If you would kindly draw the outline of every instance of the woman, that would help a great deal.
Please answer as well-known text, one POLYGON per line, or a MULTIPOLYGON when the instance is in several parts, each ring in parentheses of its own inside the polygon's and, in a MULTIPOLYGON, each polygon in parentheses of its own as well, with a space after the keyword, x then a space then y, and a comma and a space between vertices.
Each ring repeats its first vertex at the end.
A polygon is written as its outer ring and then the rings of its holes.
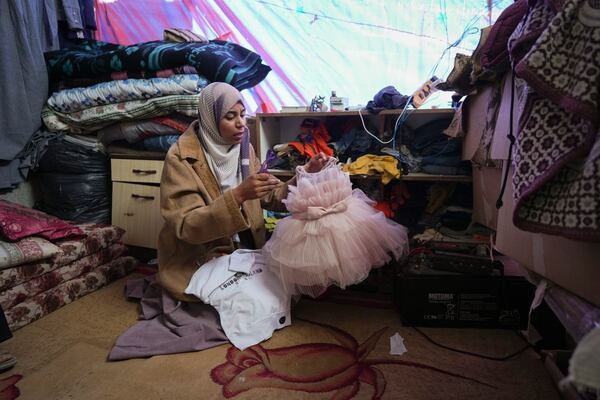
MULTIPOLYGON (((237 89, 225 83, 212 83, 201 91, 199 103, 198 118, 170 149, 165 160, 161 183, 161 211, 165 221, 158 240, 159 273, 158 280, 162 287, 178 300, 194 302, 199 300, 183 292, 197 268, 214 257, 233 252, 237 247, 261 248, 266 240, 262 208, 284 210, 281 200, 287 196, 287 184, 266 173, 257 173, 261 165, 248 142, 244 107, 241 95, 237 89)), ((309 160, 306 167, 309 172, 318 172, 323 166, 327 157, 321 153, 309 160)))

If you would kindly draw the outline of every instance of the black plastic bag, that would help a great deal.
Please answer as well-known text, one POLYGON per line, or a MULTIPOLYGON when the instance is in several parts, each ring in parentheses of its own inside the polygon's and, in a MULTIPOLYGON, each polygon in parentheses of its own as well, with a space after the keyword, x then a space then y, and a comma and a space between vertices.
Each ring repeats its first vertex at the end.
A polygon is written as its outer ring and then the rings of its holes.
POLYGON ((82 145, 77 144, 67 141, 62 138, 49 141, 47 149, 38 166, 38 170, 42 172, 55 172, 67 174, 106 173, 109 169, 109 160, 106 154, 99 151, 95 151, 82 145))
POLYGON ((105 173, 70 174, 58 173, 38 173, 36 177, 38 190, 36 208, 62 219, 75 222, 88 222, 110 224, 111 220, 111 188, 110 175, 105 173))

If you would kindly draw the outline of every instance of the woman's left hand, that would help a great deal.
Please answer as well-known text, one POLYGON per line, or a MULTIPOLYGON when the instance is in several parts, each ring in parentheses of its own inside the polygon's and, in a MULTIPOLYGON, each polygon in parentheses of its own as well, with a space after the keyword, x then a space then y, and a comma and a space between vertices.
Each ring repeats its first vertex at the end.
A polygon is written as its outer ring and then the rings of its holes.
POLYGON ((305 168, 306 172, 312 173, 319 172, 324 166, 329 158, 329 157, 322 152, 320 152, 314 156, 305 164, 305 168))

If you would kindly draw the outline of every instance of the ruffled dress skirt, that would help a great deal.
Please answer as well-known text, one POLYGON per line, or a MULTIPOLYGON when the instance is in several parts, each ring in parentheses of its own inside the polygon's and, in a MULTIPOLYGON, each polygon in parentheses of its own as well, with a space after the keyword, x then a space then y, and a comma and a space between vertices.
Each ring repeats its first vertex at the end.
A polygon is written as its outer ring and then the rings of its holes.
POLYGON ((264 245, 263 252, 267 266, 278 272, 286 288, 292 293, 317 297, 333 284, 341 288, 361 282, 367 277, 371 269, 388 263, 392 258, 399 259, 408 251, 407 233, 404 227, 386 218, 383 213, 373 208, 373 202, 360 189, 354 189, 347 173, 341 171, 333 159, 321 172, 307 173, 302 166, 297 168, 297 186, 290 186, 288 197, 283 201, 291 215, 281 220, 277 225, 270 240, 264 245))

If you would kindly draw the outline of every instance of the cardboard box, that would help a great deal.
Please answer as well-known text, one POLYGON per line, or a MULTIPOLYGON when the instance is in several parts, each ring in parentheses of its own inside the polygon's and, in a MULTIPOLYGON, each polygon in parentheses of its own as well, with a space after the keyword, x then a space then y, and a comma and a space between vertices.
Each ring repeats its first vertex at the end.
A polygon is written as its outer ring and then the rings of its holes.
POLYGON ((500 190, 502 174, 501 169, 489 167, 473 167, 472 179, 473 191, 473 213, 472 215, 473 221, 485 226, 493 230, 497 230, 498 211, 496 207, 496 203, 500 190))
POLYGON ((488 106, 493 90, 492 86, 486 86, 478 90, 476 94, 468 96, 464 103, 462 112, 465 119, 465 126, 463 128, 466 134, 462 144, 462 160, 471 160, 479 146, 485 126, 485 116, 487 113, 488 106))
MULTIPOLYGON (((501 168, 486 166, 479 166, 473 165, 473 190, 474 194, 473 215, 474 221, 495 230, 497 226, 498 213, 496 203, 500 190, 502 178, 501 168)), ((477 151, 485 129, 489 103, 493 95, 495 88, 490 85, 479 90, 477 94, 470 97, 467 106, 467 119, 466 128, 467 134, 463 142, 463 160, 471 160, 477 151)), ((503 160, 507 158, 509 144, 508 139, 510 115, 511 77, 509 73, 502 80, 502 99, 497 113, 495 126, 490 151, 490 160, 503 160)), ((513 128, 516 133, 517 125, 516 118, 514 118, 513 128)))

